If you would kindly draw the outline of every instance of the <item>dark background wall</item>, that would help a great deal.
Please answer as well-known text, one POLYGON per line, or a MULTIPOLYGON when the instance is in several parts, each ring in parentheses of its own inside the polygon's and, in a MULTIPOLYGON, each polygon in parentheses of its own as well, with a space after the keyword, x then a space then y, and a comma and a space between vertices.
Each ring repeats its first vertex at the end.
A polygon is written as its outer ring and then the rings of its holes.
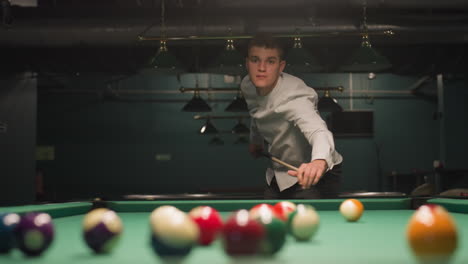
MULTIPOLYGON (((199 135, 197 131, 205 121, 192 118, 198 113, 181 112, 182 108, 192 95, 177 92, 181 84, 175 77, 140 74, 120 83, 118 89, 140 91, 138 95, 125 95, 118 100, 106 99, 94 93, 83 94, 69 93, 40 93, 38 112, 38 144, 55 148, 55 160, 39 161, 38 166, 44 170, 49 184, 48 188, 58 197, 91 197, 141 193, 159 194, 209 191, 213 192, 262 191, 266 160, 253 160, 247 152, 247 144, 236 144, 237 136, 228 133, 236 123, 235 119, 214 119, 213 123, 220 131, 224 145, 209 144, 212 136, 199 135)), ((333 92, 345 110, 362 111, 372 111, 374 115, 374 135, 368 136, 336 137, 336 147, 345 157, 343 191, 388 191, 393 189, 389 177, 393 173, 410 173, 414 171, 432 171, 433 161, 439 159, 440 121, 433 118, 438 104, 410 94, 407 88, 417 81, 417 77, 381 74, 374 80, 367 80, 367 74, 309 74, 302 76, 310 86, 341 85, 346 89, 343 93, 333 92)), ((221 93, 201 94, 215 110, 209 115, 230 116, 224 110, 235 94, 221 93)), ((231 85, 214 76, 211 84, 215 87, 227 87, 231 85)), ((86 76, 82 76, 80 81, 73 83, 87 86, 86 76)), ((457 114, 450 119, 467 118, 457 114)), ((449 146, 457 144, 448 141, 449 146)), ((447 83, 446 90, 452 87, 447 83)))
MULTIPOLYGON (((182 112, 181 108, 192 97, 192 93, 181 93, 178 88, 194 86, 196 74, 188 74, 183 78, 142 72, 111 85, 121 94, 111 96, 95 92, 105 86, 108 76, 104 74, 85 74, 62 80, 67 88, 53 89, 46 85, 49 81, 39 78, 39 86, 32 74, 18 75, 2 82, 2 122, 8 126, 7 131, 2 133, 2 165, 5 177, 2 186, 2 203, 26 203, 34 200, 35 184, 35 168, 43 173, 47 198, 53 200, 84 199, 96 197, 118 197, 122 195, 139 193, 156 194, 214 192, 228 193, 237 192, 261 192, 264 182, 264 171, 267 161, 263 159, 254 160, 247 152, 247 144, 230 132, 238 119, 212 119, 213 123, 221 132, 222 144, 212 144, 212 136, 197 134, 204 121, 193 119, 196 114, 219 116, 246 115, 246 113, 228 113, 223 111, 236 94, 231 92, 201 93, 213 109, 212 113, 198 113, 182 112), (34 162, 36 146, 38 161, 34 162), (37 113, 37 143, 36 138, 36 109, 37 113), (39 90, 36 104, 37 86, 39 90)), ((414 76, 402 76, 391 74, 378 74, 376 79, 370 81, 365 74, 336 73, 332 74, 305 74, 301 76, 310 86, 344 86, 344 92, 331 92, 346 111, 373 111, 373 134, 365 136, 336 136, 336 146, 345 158, 342 191, 393 191, 391 175, 397 173, 408 174, 421 171, 431 176, 434 160, 442 160, 447 168, 466 169, 465 155, 467 110, 466 81, 446 79, 444 83, 444 113, 437 115, 438 102, 409 93, 408 89, 419 79, 414 76)), ((221 75, 211 75, 211 87, 236 87, 236 83, 226 83, 221 75)), ((458 177, 449 181, 448 187, 465 187, 466 179, 458 177)), ((435 86, 436 79, 431 79, 427 85, 435 86)), ((242 120, 248 125, 248 117, 242 120)))
POLYGON ((37 82, 35 76, 31 73, 25 73, 21 74, 13 75, 8 79, 0 80, 0 171, 1 178, 0 191, 0 204, 20 204, 31 203, 35 201, 35 158, 36 134, 37 82))

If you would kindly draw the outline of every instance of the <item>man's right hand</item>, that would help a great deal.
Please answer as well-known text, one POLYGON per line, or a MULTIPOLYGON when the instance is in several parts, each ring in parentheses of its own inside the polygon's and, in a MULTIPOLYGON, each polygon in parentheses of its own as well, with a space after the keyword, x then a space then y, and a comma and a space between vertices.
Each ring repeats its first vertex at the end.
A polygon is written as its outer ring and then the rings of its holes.
POLYGON ((249 151, 251 155, 255 158, 257 158, 261 156, 264 149, 263 145, 260 145, 251 143, 250 145, 249 143, 249 151))

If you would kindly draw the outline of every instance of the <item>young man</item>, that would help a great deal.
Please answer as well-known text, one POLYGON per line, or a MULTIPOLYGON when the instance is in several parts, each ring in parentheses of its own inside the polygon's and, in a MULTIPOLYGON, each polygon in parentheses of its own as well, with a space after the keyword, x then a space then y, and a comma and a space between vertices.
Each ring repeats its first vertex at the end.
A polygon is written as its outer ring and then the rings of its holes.
POLYGON ((275 157, 300 169, 296 171, 292 171, 277 163, 271 163, 271 167, 267 168, 266 175, 267 187, 265 191, 265 198, 269 199, 282 198, 327 198, 336 196, 339 188, 342 157, 335 149, 333 136, 320 116, 317 109, 318 98, 317 93, 300 79, 283 72, 286 63, 283 58, 283 50, 278 42, 271 36, 267 34, 259 34, 250 41, 246 61, 248 75, 241 81, 241 89, 247 102, 251 119, 251 130, 249 150, 254 157, 259 157, 264 151, 275 157))

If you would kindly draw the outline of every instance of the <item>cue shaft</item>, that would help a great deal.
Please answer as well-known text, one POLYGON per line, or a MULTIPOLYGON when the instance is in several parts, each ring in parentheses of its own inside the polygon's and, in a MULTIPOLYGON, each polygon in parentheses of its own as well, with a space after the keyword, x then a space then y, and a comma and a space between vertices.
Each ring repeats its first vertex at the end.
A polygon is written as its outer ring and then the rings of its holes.
POLYGON ((296 167, 277 158, 272 156, 271 154, 266 153, 262 153, 264 156, 269 158, 273 161, 286 167, 291 170, 297 171, 300 170, 296 167))

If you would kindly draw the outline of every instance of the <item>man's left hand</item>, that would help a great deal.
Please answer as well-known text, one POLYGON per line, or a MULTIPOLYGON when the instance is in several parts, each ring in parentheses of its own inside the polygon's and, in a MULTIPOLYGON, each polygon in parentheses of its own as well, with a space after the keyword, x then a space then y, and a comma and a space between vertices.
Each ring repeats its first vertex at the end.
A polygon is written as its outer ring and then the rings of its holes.
POLYGON ((298 182, 304 189, 308 189, 312 185, 316 185, 326 171, 328 167, 326 161, 322 159, 313 160, 313 161, 309 163, 305 163, 301 164, 301 165, 297 171, 289 170, 288 173, 290 175, 298 178, 298 182))

